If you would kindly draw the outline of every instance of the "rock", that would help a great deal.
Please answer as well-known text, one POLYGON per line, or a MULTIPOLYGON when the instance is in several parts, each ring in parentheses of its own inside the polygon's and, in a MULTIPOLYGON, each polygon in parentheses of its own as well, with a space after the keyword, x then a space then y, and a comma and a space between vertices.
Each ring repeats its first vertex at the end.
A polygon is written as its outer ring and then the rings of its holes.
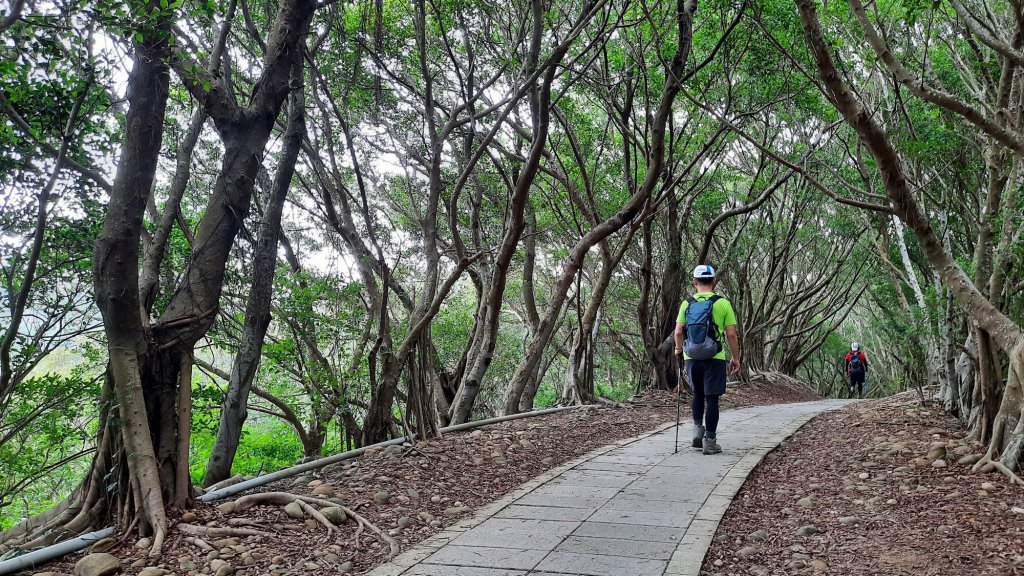
POLYGON ((926 432, 930 435, 938 434, 940 435, 944 435, 947 433, 944 429, 935 427, 937 428, 932 428, 926 432))
POLYGON ((931 467, 939 469, 948 467, 947 466, 947 464, 945 460, 941 459, 933 461, 931 465, 931 467))
POLYGON ((436 519, 429 522, 429 526, 433 528, 440 528, 444 525, 442 521, 436 519))
POLYGON ((945 525, 941 525, 936 528, 936 531, 943 534, 947 534, 951 532, 952 528, 949 526, 945 525))
POLYGON ((970 454, 962 457, 957 460, 957 463, 963 465, 972 465, 978 462, 982 458, 982 454, 970 454))
POLYGON ((312 518, 309 518, 304 521, 304 526, 308 529, 313 530, 311 529, 316 529, 319 524, 318 524, 317 520, 316 520, 312 518))
POLYGON ((224 565, 219 568, 214 572, 215 576, 233 576, 237 570, 235 568, 229 565, 224 565))
POLYGON ((313 489, 311 493, 312 495, 327 498, 333 498, 335 495, 335 491, 333 487, 329 485, 325 484, 321 484, 313 489))
POLYGON ((215 559, 210 562, 210 571, 216 572, 220 568, 229 564, 225 561, 220 559, 215 559))
POLYGON ((113 538, 103 538, 94 543, 89 549, 93 553, 105 552, 113 548, 118 544, 118 540, 113 538))
POLYGON ((431 502, 436 504, 441 502, 441 496, 439 495, 432 495, 430 499, 431 502))
POLYGON ((828 567, 827 563, 819 559, 814 559, 809 562, 809 566, 815 571, 825 571, 828 567))
POLYGON ((339 565, 338 569, 342 572, 350 572, 353 568, 353 564, 351 561, 347 561, 339 565))
POLYGON ((839 517, 838 520, 841 524, 848 525, 855 525, 859 523, 859 518, 855 516, 846 516, 844 517, 839 517))
POLYGON ((492 461, 495 463, 502 464, 507 463, 507 459, 504 455, 500 455, 492 458, 492 461))
POLYGON ((543 459, 542 458, 541 463, 545 465, 550 465, 554 463, 555 459, 552 457, 547 457, 543 459))
POLYGON ((453 506, 446 508, 443 512, 445 516, 454 516, 473 511, 471 507, 465 506, 453 506))
POLYGON ((981 489, 987 491, 991 492, 996 490, 996 486, 993 484, 989 482, 985 482, 981 484, 981 489))
POLYGON ((405 529, 409 527, 413 524, 413 520, 407 516, 401 516, 397 521, 397 526, 402 529, 405 529))
POLYGON ((147 567, 147 558, 140 558, 131 563, 131 567, 136 569, 143 568, 147 567))
POLYGON ((220 558, 220 551, 218 550, 211 550, 207 555, 207 559, 208 561, 212 561, 220 558))
POLYGON ((401 528, 397 528, 390 529, 388 532, 389 536, 394 537, 396 537, 401 535, 403 531, 401 528))
POLYGON ((866 480, 870 478, 870 474, 866 472, 861 472, 863 473, 858 474, 858 478, 862 480, 866 480))
POLYGON ((806 525, 799 528, 795 533, 799 536, 811 536, 820 532, 814 525, 806 525))
POLYGON ((347 515, 343 509, 339 507, 328 507, 321 510, 321 512, 333 525, 342 525, 348 521, 347 515))
POLYGON ((406 450, 402 446, 396 445, 390 445, 385 447, 383 453, 385 456, 389 456, 394 455, 401 454, 406 450))
POLYGON ((139 572, 138 576, 164 576, 170 573, 169 571, 161 568, 153 567, 148 567, 139 572))
POLYGON ((760 529, 747 535, 747 539, 750 540, 759 541, 764 540, 768 538, 768 534, 766 530, 760 529))
POLYGON ((475 454, 471 456, 470 464, 474 466, 479 466, 483 465, 486 461, 484 457, 480 455, 475 454))
POLYGON ((378 504, 386 504, 390 502, 391 496, 389 492, 385 490, 382 490, 375 493, 373 497, 374 502, 378 504))
POLYGON ((139 549, 144 550, 149 549, 152 545, 152 540, 149 538, 143 538, 136 542, 135 547, 139 549))
POLYGON ((195 562, 186 558, 179 559, 179 569, 184 572, 188 572, 196 569, 195 562))
POLYGON ((524 438, 525 439, 521 439, 519 443, 523 448, 528 449, 532 449, 536 446, 529 440, 524 438))
POLYGON ((287 516, 291 518, 298 519, 304 518, 305 514, 301 507, 298 503, 293 501, 284 506, 283 510, 287 516))
POLYGON ((119 573, 122 569, 119 559, 108 553, 100 552, 90 554, 84 557, 77 562, 74 567, 74 574, 77 576, 106 576, 119 573))
POLYGON ((988 462, 979 469, 983 473, 990 473, 996 471, 996 466, 994 462, 988 462))
POLYGON ((897 468, 893 471, 894 473, 895 474, 903 474, 908 473, 913 471, 914 470, 910 467, 906 466, 902 466, 897 468))
POLYGON ((737 555, 742 558, 747 558, 757 553, 757 548, 752 546, 744 547, 737 551, 737 555))
POLYGON ((804 560, 796 559, 789 562, 785 567, 791 570, 800 570, 807 567, 807 563, 804 560))
POLYGON ((421 498, 417 490, 413 488, 409 488, 406 493, 409 498, 411 502, 415 504, 419 502, 421 498))
POLYGON ((806 497, 799 499, 796 503, 797 505, 804 508, 812 508, 814 505, 813 499, 810 497, 806 497))
POLYGON ((323 556, 323 560, 330 563, 335 564, 340 562, 340 558, 337 554, 329 552, 323 556))
POLYGON ((185 512, 180 518, 180 522, 190 523, 194 522, 198 519, 197 515, 193 512, 185 512))
POLYGON ((234 512, 236 507, 236 503, 232 501, 230 502, 226 502, 221 504, 217 506, 217 510, 224 514, 230 514, 234 512))

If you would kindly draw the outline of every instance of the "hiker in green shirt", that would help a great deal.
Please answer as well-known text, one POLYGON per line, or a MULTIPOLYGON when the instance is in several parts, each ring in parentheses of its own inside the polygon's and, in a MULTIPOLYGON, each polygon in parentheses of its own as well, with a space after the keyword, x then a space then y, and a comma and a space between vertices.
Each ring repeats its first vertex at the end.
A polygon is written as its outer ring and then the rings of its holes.
POLYGON ((737 333, 735 312, 729 300, 713 292, 717 282, 716 272, 711 265, 698 265, 693 272, 693 281, 696 293, 681 304, 675 331, 675 355, 683 357, 692 392, 693 438, 692 447, 702 448, 704 454, 715 454, 722 451, 716 440, 720 396, 726 392, 727 371, 731 374, 740 371, 739 341, 737 333), (728 343, 730 353, 728 357, 722 342, 723 333, 728 343))

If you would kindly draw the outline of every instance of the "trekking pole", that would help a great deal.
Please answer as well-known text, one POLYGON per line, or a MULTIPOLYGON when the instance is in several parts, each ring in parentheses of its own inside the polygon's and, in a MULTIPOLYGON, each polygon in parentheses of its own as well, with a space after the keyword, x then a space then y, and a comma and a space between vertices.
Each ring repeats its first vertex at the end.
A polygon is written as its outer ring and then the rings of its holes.
POLYGON ((678 453, 678 441, 680 421, 681 390, 682 380, 681 357, 676 354, 677 372, 676 401, 676 418, 675 441, 674 454, 678 453))

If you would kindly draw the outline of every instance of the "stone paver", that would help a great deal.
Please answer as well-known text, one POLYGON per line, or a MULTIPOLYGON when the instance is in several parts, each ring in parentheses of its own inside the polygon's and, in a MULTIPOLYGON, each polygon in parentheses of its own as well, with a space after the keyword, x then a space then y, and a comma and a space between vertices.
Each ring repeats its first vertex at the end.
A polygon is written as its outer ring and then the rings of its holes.
POLYGON ((476 515, 429 539, 368 574, 382 576, 696 576, 722 516, 747 476, 766 454, 815 415, 845 405, 848 401, 828 401, 746 408, 723 412, 718 431, 724 453, 707 457, 689 446, 689 422, 680 431, 680 452, 673 455, 674 423, 666 424, 654 432, 605 447, 541 475, 499 501, 479 510, 476 515))

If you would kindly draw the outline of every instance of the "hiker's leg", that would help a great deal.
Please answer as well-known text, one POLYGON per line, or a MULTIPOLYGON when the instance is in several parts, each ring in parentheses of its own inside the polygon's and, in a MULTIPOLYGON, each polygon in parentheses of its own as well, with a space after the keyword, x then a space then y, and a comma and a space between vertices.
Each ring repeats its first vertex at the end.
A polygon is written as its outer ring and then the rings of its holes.
POLYGON ((719 421, 720 403, 721 395, 716 394, 714 395, 706 395, 706 402, 707 406, 705 419, 706 427, 705 434, 707 438, 716 438, 717 426, 719 421))
POLYGON ((692 394, 691 411, 692 409, 692 420, 694 425, 699 427, 704 425, 705 399, 704 393, 703 374, 700 363, 692 360, 686 360, 686 365, 687 375, 690 383, 692 394))
POLYGON ((726 360, 712 359, 704 362, 703 390, 707 406, 705 413, 705 422, 706 428, 705 437, 712 439, 716 438, 717 425, 719 417, 719 398, 726 391, 727 365, 726 360))

